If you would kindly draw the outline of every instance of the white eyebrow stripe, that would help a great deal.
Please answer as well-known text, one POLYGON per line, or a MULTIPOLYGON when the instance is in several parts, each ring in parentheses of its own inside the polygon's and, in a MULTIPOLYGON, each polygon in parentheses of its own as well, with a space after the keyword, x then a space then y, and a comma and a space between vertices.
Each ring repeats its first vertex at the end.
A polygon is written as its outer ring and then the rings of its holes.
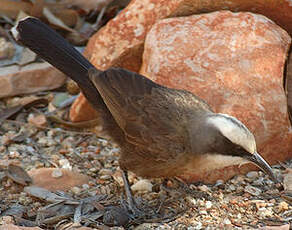
POLYGON ((207 118, 207 122, 210 124, 214 125, 221 133, 223 135, 227 138, 232 142, 242 147, 247 151, 253 154, 256 150, 256 145, 255 140, 253 135, 240 121, 233 117, 225 114, 212 114, 207 118))

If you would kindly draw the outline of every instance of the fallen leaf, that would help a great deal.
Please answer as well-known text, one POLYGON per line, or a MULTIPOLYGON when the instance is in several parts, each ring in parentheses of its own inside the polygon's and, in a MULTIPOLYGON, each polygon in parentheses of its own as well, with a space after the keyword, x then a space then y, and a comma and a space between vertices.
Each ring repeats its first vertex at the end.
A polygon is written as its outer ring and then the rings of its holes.
POLYGON ((12 106, 14 107, 7 108, 1 111, 0 112, 0 123, 7 119, 11 118, 19 113, 21 110, 26 109, 39 105, 45 105, 45 107, 48 103, 48 100, 44 98, 40 98, 35 100, 25 103, 27 104, 12 106))
POLYGON ((20 184, 22 185, 26 185, 33 181, 32 180, 31 178, 24 169, 19 166, 15 165, 9 165, 7 171, 7 176, 15 182, 20 184))
MULTIPOLYGON (((63 202, 71 204, 73 203, 75 204, 74 200, 71 199, 63 196, 58 195, 44 188, 39 187, 35 186, 28 186, 24 188, 24 191, 31 196, 35 197, 39 199, 44 200, 51 203, 59 202, 63 202)), ((77 203, 78 205, 78 202, 77 203)))
POLYGON ((111 2, 113 1, 111 0, 86 0, 88 1, 80 0, 64 0, 63 3, 64 4, 68 5, 72 7, 73 6, 77 7, 83 10, 88 13, 89 12, 92 10, 96 10, 98 11, 111 2))
POLYGON ((76 33, 78 32, 73 29, 67 26, 62 20, 52 13, 50 9, 46 7, 44 7, 43 10, 43 14, 47 19, 50 23, 51 24, 63 29, 71 32, 76 32, 76 33))

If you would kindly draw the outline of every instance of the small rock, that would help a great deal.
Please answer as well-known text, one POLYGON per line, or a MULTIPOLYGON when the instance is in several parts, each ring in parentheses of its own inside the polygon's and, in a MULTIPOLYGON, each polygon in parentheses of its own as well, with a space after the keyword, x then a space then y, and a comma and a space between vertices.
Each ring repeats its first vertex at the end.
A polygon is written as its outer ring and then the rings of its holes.
POLYGON ((229 225, 231 224, 231 221, 227 218, 226 217, 223 221, 224 224, 229 225))
POLYGON ((198 212, 202 215, 207 215, 208 214, 206 210, 201 210, 198 212))
POLYGON ((255 196, 259 196, 262 192, 259 188, 254 187, 250 185, 249 185, 245 187, 244 191, 250 194, 255 196))
POLYGON ((222 180, 217 180, 215 184, 215 186, 221 189, 224 189, 225 187, 224 181, 222 180))
POLYGON ((203 192, 210 192, 210 188, 209 187, 205 185, 200 185, 202 186, 198 186, 198 189, 203 192))
POLYGON ((211 208, 213 204, 212 203, 211 201, 207 201, 205 205, 206 208, 209 209, 211 208))
POLYGON ((132 191, 146 191, 151 192, 152 190, 153 185, 152 185, 150 181, 146 179, 141 179, 143 180, 140 180, 131 186, 132 191))
POLYGON ((19 158, 20 154, 19 152, 15 151, 10 151, 9 153, 9 157, 12 158, 19 158))
POLYGON ((84 189, 89 189, 91 187, 87 184, 83 184, 82 187, 84 189))
POLYGON ((52 102, 53 105, 58 108, 67 100, 72 97, 66 93, 59 93, 57 94, 56 94, 52 102))
POLYGON ((80 89, 77 84, 77 83, 70 79, 70 80, 67 81, 66 88, 69 94, 74 95, 78 94, 79 92, 80 94, 80 89))
POLYGON ((282 203, 281 201, 277 207, 278 211, 281 212, 285 211, 289 209, 289 207, 288 203, 287 203, 284 201, 282 201, 282 203))
POLYGON ((255 179, 258 178, 258 172, 256 171, 251 171, 247 173, 246 176, 251 179, 255 179))
POLYGON ((73 186, 75 187, 71 188, 71 191, 76 195, 80 194, 81 190, 79 187, 73 186))
POLYGON ((236 189, 236 187, 232 184, 227 187, 232 191, 235 191, 236 189))
POLYGON ((9 66, 1 67, 0 78, 0 98, 5 97, 36 92, 53 89, 62 86, 66 79, 65 75, 53 67, 48 63, 33 63, 21 67, 17 65, 13 65, 9 66))
POLYGON ((7 224, 14 224, 15 222, 13 217, 11 216, 3 216, 2 218, 1 216, 0 225, 7 224))
POLYGON ((112 177, 109 175, 101 175, 100 178, 102 180, 108 180, 112 177))
POLYGON ((264 179, 265 178, 261 177, 256 180, 252 182, 252 185, 256 186, 260 186, 264 185, 264 179))
POLYGON ((110 175, 110 177, 113 173, 112 170, 108 169, 101 169, 99 172, 100 175, 110 175))
POLYGON ((195 221, 197 222, 193 223, 193 224, 197 225, 195 227, 196 230, 199 230, 203 228, 203 224, 200 222, 195 221))
POLYGON ((77 172, 66 169, 46 168, 39 168, 41 169, 37 169, 29 171, 28 173, 31 177, 33 181, 33 186, 44 188, 50 191, 55 191, 57 190, 66 191, 70 189, 75 186, 81 186, 84 184, 88 184, 90 179, 88 176, 81 174, 77 172), (53 176, 54 173, 57 174, 53 176), (62 174, 60 177, 58 176, 62 174))
POLYGON ((112 176, 115 181, 121 186, 119 187, 123 187, 124 185, 123 179, 122 176, 122 172, 120 170, 116 170, 112 176))
POLYGON ((72 170, 72 166, 71 166, 69 161, 67 160, 69 159, 60 159, 59 162, 59 164, 62 168, 72 170))
POLYGON ((7 41, 6 40, 5 38, 1 37, 0 38, 0 60, 5 59, 11 59, 13 57, 15 50, 15 49, 12 43, 7 41))
POLYGON ((53 178, 57 178, 62 177, 63 174, 61 170, 60 169, 57 169, 53 170, 51 175, 52 175, 53 178))
POLYGON ((273 216, 274 214, 271 208, 263 208, 265 207, 261 208, 258 210, 259 215, 264 218, 273 216))

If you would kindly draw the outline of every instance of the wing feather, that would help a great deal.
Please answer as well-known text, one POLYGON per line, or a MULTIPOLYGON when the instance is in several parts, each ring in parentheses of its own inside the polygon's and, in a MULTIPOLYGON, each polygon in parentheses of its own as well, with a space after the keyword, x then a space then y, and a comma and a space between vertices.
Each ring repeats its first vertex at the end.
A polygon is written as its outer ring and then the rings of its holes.
POLYGON ((111 68, 101 73, 95 73, 90 70, 89 75, 94 84, 102 96, 104 101, 117 123, 124 132, 127 141, 141 149, 143 149, 154 158, 159 156, 160 160, 166 160, 170 157, 183 153, 189 146, 187 126, 188 120, 197 109, 210 110, 209 106, 203 101, 187 91, 181 90, 170 89, 155 83, 149 79, 139 74, 118 68, 111 68))

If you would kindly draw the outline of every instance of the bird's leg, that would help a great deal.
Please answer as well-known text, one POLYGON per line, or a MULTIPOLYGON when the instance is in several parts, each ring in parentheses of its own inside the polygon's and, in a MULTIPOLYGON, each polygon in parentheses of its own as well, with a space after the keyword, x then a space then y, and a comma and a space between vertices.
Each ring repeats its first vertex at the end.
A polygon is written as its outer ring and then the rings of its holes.
POLYGON ((131 210, 135 217, 136 216, 141 216, 142 212, 137 207, 137 205, 133 196, 131 189, 129 185, 128 175, 127 171, 122 170, 122 176, 124 184, 124 187, 127 198, 128 203, 131 210))

